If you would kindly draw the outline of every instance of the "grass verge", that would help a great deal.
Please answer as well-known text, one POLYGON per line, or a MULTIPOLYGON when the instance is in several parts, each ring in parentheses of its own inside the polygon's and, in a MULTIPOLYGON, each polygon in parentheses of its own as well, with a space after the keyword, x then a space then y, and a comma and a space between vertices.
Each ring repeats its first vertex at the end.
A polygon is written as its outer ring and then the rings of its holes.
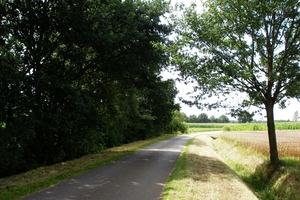
POLYGON ((214 148, 225 161, 242 179, 251 188, 258 194, 259 198, 263 200, 279 200, 283 199, 296 200, 300 199, 300 160, 294 157, 282 157, 281 159, 285 164, 276 168, 269 165, 269 158, 258 151, 253 150, 249 145, 245 146, 237 140, 225 138, 221 137, 214 141, 214 148))
POLYGON ((212 139, 208 136, 200 136, 189 141, 182 154, 176 162, 175 168, 173 172, 170 176, 164 190, 162 197, 163 200, 173 200, 200 199, 213 200, 217 199, 221 200, 225 200, 229 199, 234 200, 242 200, 240 199, 248 200, 257 199, 257 197, 245 186, 234 172, 225 164, 221 161, 209 145, 212 139))
POLYGON ((182 193, 185 193, 186 187, 182 187, 182 182, 185 182, 185 184, 189 184, 184 180, 187 180, 191 178, 191 174, 189 174, 188 170, 187 159, 187 155, 189 148, 192 143, 194 139, 191 139, 183 150, 181 156, 177 159, 174 170, 168 179, 168 182, 164 188, 163 197, 162 199, 166 200, 169 199, 173 199, 174 196, 178 196, 176 197, 182 196, 182 193))
POLYGON ((174 136, 175 135, 162 135, 162 136, 152 139, 134 142, 117 147, 107 149, 98 153, 84 156, 80 158, 70 161, 64 162, 49 166, 41 167, 37 169, 33 170, 20 174, 0 179, 0 200, 10 200, 19 199, 30 194, 41 190, 49 187, 60 182, 93 169, 117 159, 124 156, 135 152, 146 146, 150 145, 174 136))

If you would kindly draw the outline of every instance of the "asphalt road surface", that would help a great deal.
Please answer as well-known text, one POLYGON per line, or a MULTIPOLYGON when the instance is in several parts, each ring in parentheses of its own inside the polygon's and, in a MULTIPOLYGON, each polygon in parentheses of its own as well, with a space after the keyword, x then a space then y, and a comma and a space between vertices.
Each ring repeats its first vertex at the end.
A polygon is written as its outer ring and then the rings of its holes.
POLYGON ((159 199, 163 190, 163 188, 168 178, 174 167, 175 162, 188 140, 197 135, 194 134, 190 134, 188 135, 180 135, 147 147, 139 151, 115 161, 107 164, 63 182, 33 195, 26 197, 25 200, 73 200, 77 199, 84 200, 90 199, 97 200, 152 200, 159 199))

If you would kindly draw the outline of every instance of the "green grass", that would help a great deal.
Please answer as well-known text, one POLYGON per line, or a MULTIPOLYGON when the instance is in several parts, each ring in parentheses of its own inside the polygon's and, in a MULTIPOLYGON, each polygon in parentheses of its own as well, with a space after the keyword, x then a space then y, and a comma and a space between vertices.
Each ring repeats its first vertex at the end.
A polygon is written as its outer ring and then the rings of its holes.
POLYGON ((198 132, 216 131, 220 131, 224 129, 223 128, 225 124, 213 123, 188 123, 188 131, 189 133, 198 132))
POLYGON ((183 196, 186 189, 179 180, 191 179, 190 178, 191 174, 188 172, 187 167, 187 155, 189 148, 189 147, 192 143, 194 139, 190 139, 179 158, 176 160, 175 167, 173 171, 169 177, 163 192, 161 199, 166 200, 172 199, 173 194, 174 196, 174 191, 176 188, 176 195, 180 200, 179 196, 183 196))
POLYGON ((234 172, 225 164, 220 160, 215 157, 211 153, 210 145, 208 145, 211 141, 209 136, 202 135, 204 137, 197 137, 190 140, 184 149, 182 155, 177 159, 174 170, 170 176, 165 186, 161 199, 166 200, 171 200, 175 199, 179 200, 194 199, 237 199, 238 196, 242 194, 247 196, 247 199, 253 199, 254 195, 245 187, 241 183, 234 172))
MULTIPOLYGON (((267 124, 265 123, 247 123, 243 124, 239 123, 240 124, 228 124, 224 126, 223 130, 226 131, 267 131, 267 124)), ((300 130, 300 122, 279 122, 275 123, 275 129, 278 130, 300 130)))
MULTIPOLYGON (((168 179, 168 183, 171 183, 175 181, 175 180, 187 178, 188 174, 185 168, 186 168, 186 166, 187 154, 190 146, 193 142, 196 139, 194 138, 190 140, 189 140, 186 146, 183 150, 183 151, 179 158, 177 159, 174 170, 171 175, 170 175, 168 179)), ((165 193, 168 193, 168 190, 173 187, 172 186, 166 187, 165 193)))
POLYGON ((18 199, 46 188, 65 180, 93 169, 117 159, 124 156, 135 152, 144 147, 166 139, 175 136, 173 135, 165 135, 152 139, 139 141, 116 147, 105 150, 97 154, 88 155, 78 159, 61 163, 56 164, 51 166, 41 167, 37 169, 17 175, 0 179, 0 200, 11 200, 18 199))

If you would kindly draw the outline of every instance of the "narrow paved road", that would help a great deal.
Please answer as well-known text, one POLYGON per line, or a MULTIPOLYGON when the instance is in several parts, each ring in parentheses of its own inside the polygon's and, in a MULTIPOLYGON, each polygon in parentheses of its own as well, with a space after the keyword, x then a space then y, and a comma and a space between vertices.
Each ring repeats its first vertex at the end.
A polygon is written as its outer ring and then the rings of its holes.
POLYGON ((97 200, 152 200, 159 199, 169 175, 172 171, 176 160, 179 156, 181 151, 188 141, 188 140, 197 135, 193 134, 188 135, 183 135, 174 137, 147 147, 133 154, 124 157, 111 163, 107 164, 54 186, 25 198, 25 200, 70 200, 77 199, 84 200, 90 199, 97 200))

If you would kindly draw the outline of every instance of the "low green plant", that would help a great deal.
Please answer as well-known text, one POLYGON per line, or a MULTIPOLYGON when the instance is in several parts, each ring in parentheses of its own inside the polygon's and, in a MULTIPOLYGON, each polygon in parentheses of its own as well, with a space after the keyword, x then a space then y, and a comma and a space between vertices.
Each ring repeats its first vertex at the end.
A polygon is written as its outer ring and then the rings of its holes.
MULTIPOLYGON (((267 125, 266 123, 240 123, 238 124, 229 124, 223 127, 227 127, 222 129, 225 131, 266 131, 268 130, 267 125)), ((275 125, 276 130, 300 130, 300 122, 277 122, 275 125)))
POLYGON ((223 131, 231 131, 231 127, 229 126, 224 126, 223 129, 223 131))
POLYGON ((221 131, 223 129, 224 125, 225 124, 217 123, 188 123, 188 132, 198 132, 215 131, 221 131))
POLYGON ((4 129, 6 128, 6 123, 4 122, 0 122, 0 127, 4 129))
POLYGON ((223 128, 224 126, 224 124, 214 123, 188 123, 190 129, 191 128, 223 128))

